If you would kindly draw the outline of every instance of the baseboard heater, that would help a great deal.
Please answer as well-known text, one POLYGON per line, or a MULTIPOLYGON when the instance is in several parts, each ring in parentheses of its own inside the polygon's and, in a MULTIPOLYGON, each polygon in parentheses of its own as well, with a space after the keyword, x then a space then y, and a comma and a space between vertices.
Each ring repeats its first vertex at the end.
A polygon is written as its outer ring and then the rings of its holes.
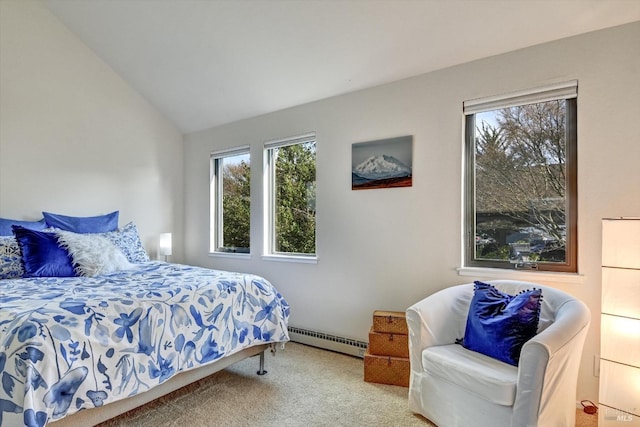
POLYGON ((347 338, 328 334, 321 332, 289 326, 288 330, 291 341, 329 350, 363 358, 369 343, 347 338))

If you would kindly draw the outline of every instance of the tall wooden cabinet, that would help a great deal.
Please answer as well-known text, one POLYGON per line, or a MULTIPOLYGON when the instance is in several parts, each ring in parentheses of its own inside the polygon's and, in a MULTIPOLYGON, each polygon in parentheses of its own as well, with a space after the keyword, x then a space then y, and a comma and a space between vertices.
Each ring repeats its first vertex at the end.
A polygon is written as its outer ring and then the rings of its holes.
POLYGON ((606 218, 602 224, 602 291, 601 326, 600 379, 599 398, 599 427, 640 427, 640 218, 606 218))

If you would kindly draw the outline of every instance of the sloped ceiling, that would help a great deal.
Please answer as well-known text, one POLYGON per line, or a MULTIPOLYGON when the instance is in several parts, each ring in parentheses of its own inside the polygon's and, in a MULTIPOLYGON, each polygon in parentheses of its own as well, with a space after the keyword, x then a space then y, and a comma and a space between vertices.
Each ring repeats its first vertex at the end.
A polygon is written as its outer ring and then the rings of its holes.
POLYGON ((180 129, 186 133, 393 81, 481 58, 582 33, 640 20, 640 0, 634 0, 252 0, 237 1, 191 0, 43 0, 44 4, 75 34, 180 129))

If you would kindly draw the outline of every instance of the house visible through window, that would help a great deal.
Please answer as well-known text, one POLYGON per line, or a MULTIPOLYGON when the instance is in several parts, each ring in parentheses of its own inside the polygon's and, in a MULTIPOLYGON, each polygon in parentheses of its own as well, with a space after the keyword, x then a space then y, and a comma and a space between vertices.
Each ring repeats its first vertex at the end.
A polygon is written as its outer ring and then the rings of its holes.
POLYGON ((239 149, 212 154, 211 161, 211 225, 210 252, 239 253, 250 253, 250 162, 249 147, 239 149))
POLYGON ((309 134, 298 137, 265 143, 266 188, 266 219, 265 254, 270 255, 315 256, 316 252, 316 145, 315 134, 309 134))
POLYGON ((577 82, 572 82, 534 91, 523 92, 507 96, 464 102, 465 124, 465 265, 470 266, 509 268, 529 268, 554 271, 577 272, 577 113, 577 82))

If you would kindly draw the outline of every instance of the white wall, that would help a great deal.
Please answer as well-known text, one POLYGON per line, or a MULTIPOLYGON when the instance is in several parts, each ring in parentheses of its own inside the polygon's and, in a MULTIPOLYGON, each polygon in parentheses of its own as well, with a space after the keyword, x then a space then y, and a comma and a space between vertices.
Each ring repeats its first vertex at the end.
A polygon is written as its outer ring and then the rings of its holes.
MULTIPOLYGON (((640 141, 637 121, 640 116, 640 43, 640 22, 516 51, 378 87, 333 98, 187 135, 185 157, 185 256, 189 263, 223 269, 255 272, 269 278, 292 304, 290 324, 367 341, 373 309, 403 310, 417 300, 444 287, 469 282, 475 278, 458 276, 461 252, 462 102, 466 100, 575 79, 579 81, 578 116, 579 197, 579 265, 581 277, 575 280, 553 275, 534 276, 539 282, 553 285, 577 296, 591 308, 593 318, 583 357, 578 387, 578 398, 597 401, 598 383, 593 374, 593 358, 599 347, 601 217, 640 215, 640 141), (299 264, 262 260, 262 143, 267 140, 309 132, 317 131, 317 206, 318 264, 299 264), (251 143, 252 167, 252 258, 248 260, 208 257, 209 213, 209 152, 217 150, 251 143), (350 190, 351 143, 410 134, 414 136, 414 187, 397 189, 357 191, 350 190)), ((510 277, 531 279, 514 272, 510 277)))
POLYGON ((120 210, 120 224, 135 221, 150 255, 155 256, 159 232, 172 231, 176 234, 174 259, 180 259, 183 222, 183 143, 181 133, 134 91, 39 2, 2 0, 0 4, 0 217, 39 219, 43 210, 71 215, 89 216, 120 210))

